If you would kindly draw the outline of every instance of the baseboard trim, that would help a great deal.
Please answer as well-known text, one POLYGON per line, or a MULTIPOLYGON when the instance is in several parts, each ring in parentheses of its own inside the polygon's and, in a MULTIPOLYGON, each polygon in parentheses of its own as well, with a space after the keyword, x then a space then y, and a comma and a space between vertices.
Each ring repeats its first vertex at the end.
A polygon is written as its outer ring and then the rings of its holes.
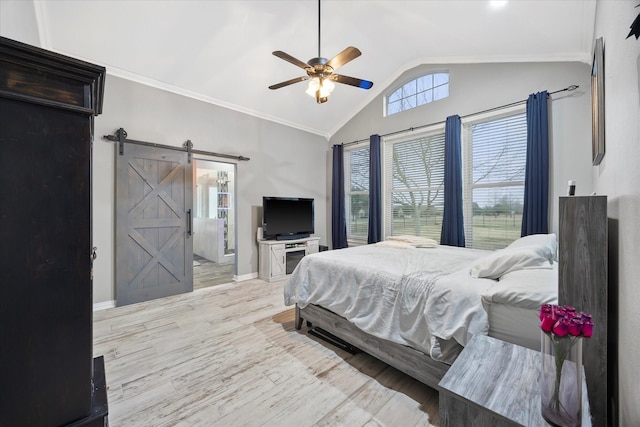
POLYGON ((115 300, 109 300, 111 301, 106 301, 93 304, 93 310, 94 312, 103 310, 116 307, 115 306, 115 300))
POLYGON ((235 282, 239 282, 253 279, 258 278, 258 273, 256 272, 252 273, 251 273, 243 275, 234 275, 233 279, 235 282))
MULTIPOLYGON (((96 303, 93 304, 93 310, 94 312, 103 310, 116 307, 114 299, 109 301, 105 301, 96 303)), ((254 279, 258 278, 258 274, 257 272, 251 273, 243 275, 233 275, 233 282, 240 282, 254 279)), ((217 286, 218 290, 220 285, 217 286)), ((205 289, 210 289, 208 288, 202 288, 205 289)))

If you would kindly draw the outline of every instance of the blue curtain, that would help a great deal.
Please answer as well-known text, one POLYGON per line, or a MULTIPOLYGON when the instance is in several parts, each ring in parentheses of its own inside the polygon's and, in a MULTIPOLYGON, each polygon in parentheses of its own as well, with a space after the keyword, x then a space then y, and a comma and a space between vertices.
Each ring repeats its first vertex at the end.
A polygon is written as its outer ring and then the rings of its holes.
POLYGON ((444 189, 444 203, 443 222, 441 232, 441 245, 464 247, 465 241, 463 215, 462 181, 461 150, 461 119, 457 114, 446 118, 445 133, 444 189))
POLYGON ((527 124, 527 147, 524 200, 521 236, 548 232, 548 215, 549 157, 548 100, 547 90, 529 96, 526 106, 527 124))
POLYGON ((344 152, 343 145, 333 145, 333 152, 332 200, 332 245, 333 249, 347 248, 347 235, 346 228, 345 207, 344 172, 344 152))
POLYGON ((370 157, 369 180, 369 211, 368 234, 368 244, 376 243, 382 240, 382 199, 381 194, 382 190, 381 177, 381 137, 378 135, 372 135, 370 138, 370 157))

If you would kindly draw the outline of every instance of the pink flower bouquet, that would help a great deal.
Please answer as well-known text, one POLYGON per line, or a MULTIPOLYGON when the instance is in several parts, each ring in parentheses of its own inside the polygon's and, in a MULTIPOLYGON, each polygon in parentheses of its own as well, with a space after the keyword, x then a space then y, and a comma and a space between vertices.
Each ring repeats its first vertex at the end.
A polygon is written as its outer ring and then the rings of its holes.
POLYGON ((543 304, 540 310, 540 324, 542 332, 542 350, 541 407, 543 418, 553 425, 572 426, 581 426, 582 365, 581 339, 591 337, 593 332, 593 325, 591 315, 587 313, 577 312, 574 307, 543 304))
POLYGON ((541 328, 545 333, 552 334, 558 337, 563 337, 568 335, 573 336, 582 336, 589 339, 592 336, 593 326, 591 315, 587 313, 578 313, 574 307, 568 306, 562 306, 547 304, 543 304, 540 311, 541 328))

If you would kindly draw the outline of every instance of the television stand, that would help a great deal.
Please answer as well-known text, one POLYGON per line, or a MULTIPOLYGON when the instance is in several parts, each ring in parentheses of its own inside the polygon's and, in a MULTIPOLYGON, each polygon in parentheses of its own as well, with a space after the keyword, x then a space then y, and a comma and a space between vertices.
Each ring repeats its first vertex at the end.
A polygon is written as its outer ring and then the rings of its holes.
POLYGON ((305 256, 319 251, 319 237, 307 237, 301 239, 283 240, 259 240, 259 277, 264 280, 270 282, 282 279, 293 272, 293 270, 300 260, 305 256))
POLYGON ((307 238, 311 237, 310 236, 310 235, 306 233, 301 233, 303 234, 285 235, 281 235, 277 236, 275 240, 280 241, 299 240, 307 238))

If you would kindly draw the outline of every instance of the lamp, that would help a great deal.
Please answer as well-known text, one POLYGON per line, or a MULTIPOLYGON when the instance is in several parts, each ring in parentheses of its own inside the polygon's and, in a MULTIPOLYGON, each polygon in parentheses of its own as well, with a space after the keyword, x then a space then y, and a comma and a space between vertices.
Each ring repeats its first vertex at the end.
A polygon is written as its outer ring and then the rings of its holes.
POLYGON ((329 95, 333 90, 335 88, 335 84, 331 80, 324 77, 313 77, 309 82, 308 88, 305 92, 309 95, 316 98, 317 103, 322 103, 327 101, 329 95))

